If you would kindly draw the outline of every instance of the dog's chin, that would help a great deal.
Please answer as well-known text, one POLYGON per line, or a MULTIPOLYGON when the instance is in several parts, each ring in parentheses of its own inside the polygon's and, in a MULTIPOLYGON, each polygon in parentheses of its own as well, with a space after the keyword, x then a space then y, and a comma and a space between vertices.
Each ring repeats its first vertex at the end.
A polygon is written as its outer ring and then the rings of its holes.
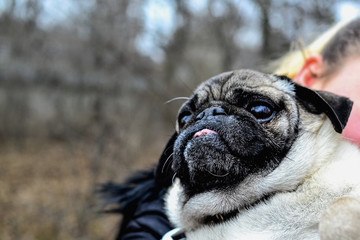
POLYGON ((196 194, 213 190, 227 191, 236 186, 250 174, 254 171, 243 156, 236 152, 232 151, 239 142, 226 140, 229 134, 229 130, 206 126, 195 129, 197 130, 188 131, 187 135, 181 143, 180 151, 176 156, 178 159, 178 165, 176 172, 184 188, 186 194, 190 197, 196 194))
POLYGON ((240 162, 238 158, 231 153, 227 144, 219 134, 215 132, 211 132, 195 137, 194 137, 187 142, 184 152, 184 156, 188 169, 188 179, 183 178, 183 184, 187 185, 193 192, 201 192, 207 190, 229 188, 238 182, 240 178, 238 170, 240 162))

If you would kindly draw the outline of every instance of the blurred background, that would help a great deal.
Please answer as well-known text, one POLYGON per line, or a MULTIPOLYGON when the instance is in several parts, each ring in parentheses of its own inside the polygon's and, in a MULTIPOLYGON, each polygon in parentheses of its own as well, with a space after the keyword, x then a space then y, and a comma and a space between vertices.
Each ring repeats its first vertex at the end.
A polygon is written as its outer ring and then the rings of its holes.
POLYGON ((0 5, 0 239, 32 240, 61 239, 113 239, 121 217, 99 214, 93 190, 101 183, 109 181, 121 181, 135 170, 153 166, 174 129, 175 117, 181 101, 164 104, 172 98, 188 96, 200 82, 223 71, 242 68, 270 71, 269 63, 297 47, 299 43, 307 44, 336 21, 359 16, 360 5, 357 1, 323 0, 304 1, 300 0, 76 0, 1 0, 0 5))

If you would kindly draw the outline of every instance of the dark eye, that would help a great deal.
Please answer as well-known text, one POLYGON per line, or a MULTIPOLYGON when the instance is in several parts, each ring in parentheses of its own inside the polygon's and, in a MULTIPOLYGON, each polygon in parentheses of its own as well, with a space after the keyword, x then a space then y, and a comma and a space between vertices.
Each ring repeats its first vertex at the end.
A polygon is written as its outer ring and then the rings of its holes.
POLYGON ((191 114, 190 112, 186 111, 182 113, 179 116, 179 126, 182 127, 190 120, 191 114))
POLYGON ((265 103, 256 103, 251 105, 247 108, 250 113, 261 123, 266 122, 271 120, 275 114, 275 112, 273 108, 265 103))

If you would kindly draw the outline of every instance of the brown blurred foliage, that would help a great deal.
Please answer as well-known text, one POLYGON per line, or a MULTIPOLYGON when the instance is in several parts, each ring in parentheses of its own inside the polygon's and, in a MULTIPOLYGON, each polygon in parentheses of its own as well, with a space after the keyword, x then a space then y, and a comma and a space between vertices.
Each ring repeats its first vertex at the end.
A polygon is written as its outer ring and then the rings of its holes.
POLYGON ((271 60, 280 56, 289 50, 291 42, 299 38, 310 39, 334 22, 334 1, 246 0, 207 0, 201 10, 194 10, 190 0, 157 1, 170 7, 173 11, 173 27, 168 34, 154 26, 153 30, 147 28, 146 8, 155 0, 96 0, 90 3, 84 0, 73 1, 71 6, 76 14, 68 14, 64 20, 48 25, 41 23, 45 9, 43 0, 5 0, 0 13, 0 212, 0 239, 110 239, 116 232, 118 217, 98 215, 93 193, 97 183, 108 181, 120 181, 136 169, 150 166, 155 163, 162 147, 174 129, 175 115, 182 102, 164 103, 171 98, 190 95, 194 87, 202 81, 218 73, 232 69, 249 68, 260 70, 271 60), (143 52, 140 46, 144 35, 150 36, 155 49, 151 54, 143 52), (257 33, 254 38, 249 37, 249 32, 257 33), (260 44, 251 45, 252 40, 260 44))

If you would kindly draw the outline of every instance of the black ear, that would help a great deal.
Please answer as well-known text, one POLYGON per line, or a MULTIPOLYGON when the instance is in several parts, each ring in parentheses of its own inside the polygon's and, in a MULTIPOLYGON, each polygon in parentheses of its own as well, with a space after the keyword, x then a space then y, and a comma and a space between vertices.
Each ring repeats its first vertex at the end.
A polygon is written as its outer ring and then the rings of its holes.
POLYGON ((178 136, 176 132, 171 136, 171 137, 165 147, 161 155, 156 168, 155 171, 155 179, 156 181, 160 186, 167 187, 171 185, 173 176, 175 174, 171 167, 172 161, 173 150, 174 144, 178 136))
POLYGON ((294 83, 295 87, 296 96, 305 107, 311 112, 317 114, 324 113, 328 116, 331 121, 336 132, 341 133, 345 127, 349 117, 352 108, 353 102, 348 98, 324 91, 315 91, 301 85, 294 83))

